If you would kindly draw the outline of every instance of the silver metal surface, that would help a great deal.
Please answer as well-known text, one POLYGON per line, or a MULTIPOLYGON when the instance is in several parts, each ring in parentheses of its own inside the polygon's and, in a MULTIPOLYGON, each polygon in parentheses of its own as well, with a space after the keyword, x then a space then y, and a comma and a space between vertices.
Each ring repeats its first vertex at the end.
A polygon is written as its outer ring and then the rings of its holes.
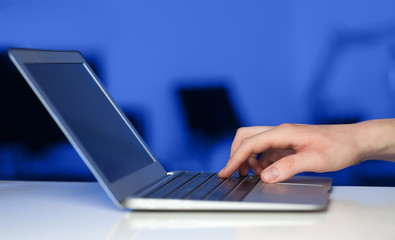
POLYGON ((243 201, 221 201, 199 200, 160 199, 132 197, 125 200, 122 204, 125 208, 137 210, 169 210, 173 211, 178 210, 202 210, 209 211, 213 210, 226 211, 314 211, 325 210, 328 203, 331 178, 309 177, 295 176, 286 182, 275 184, 266 184, 261 181, 254 188, 245 198, 243 201))

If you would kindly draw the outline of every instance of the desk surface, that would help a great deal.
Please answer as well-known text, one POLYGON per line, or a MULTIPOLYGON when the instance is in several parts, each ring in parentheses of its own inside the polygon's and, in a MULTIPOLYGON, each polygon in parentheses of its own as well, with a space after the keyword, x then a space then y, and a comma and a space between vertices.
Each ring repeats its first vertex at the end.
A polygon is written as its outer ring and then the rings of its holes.
POLYGON ((395 188, 385 187, 334 187, 328 209, 324 212, 280 213, 276 212, 232 213, 199 212, 195 213, 182 212, 178 213, 166 212, 130 212, 117 209, 97 183, 26 182, 0 182, 0 227, 1 239, 52 239, 85 239, 170 239, 174 240, 181 239, 217 239, 292 239, 381 239, 395 239, 395 188))

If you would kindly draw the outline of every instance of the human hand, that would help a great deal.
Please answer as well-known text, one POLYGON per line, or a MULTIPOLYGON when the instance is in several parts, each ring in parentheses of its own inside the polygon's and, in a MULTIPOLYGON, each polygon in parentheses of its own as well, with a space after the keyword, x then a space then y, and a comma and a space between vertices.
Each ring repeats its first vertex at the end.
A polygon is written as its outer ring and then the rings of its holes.
POLYGON ((230 158, 227 164, 219 173, 219 177, 230 177, 237 169, 241 176, 247 175, 249 167, 255 175, 259 175, 264 182, 273 183, 283 181, 298 173, 307 171, 318 172, 336 171, 358 163, 365 159, 369 154, 365 149, 366 145, 365 136, 362 132, 363 128, 360 124, 334 125, 311 125, 289 124, 283 124, 276 127, 265 126, 241 128, 237 131, 235 138, 232 144, 230 158), (259 160, 256 158, 260 154, 259 160))

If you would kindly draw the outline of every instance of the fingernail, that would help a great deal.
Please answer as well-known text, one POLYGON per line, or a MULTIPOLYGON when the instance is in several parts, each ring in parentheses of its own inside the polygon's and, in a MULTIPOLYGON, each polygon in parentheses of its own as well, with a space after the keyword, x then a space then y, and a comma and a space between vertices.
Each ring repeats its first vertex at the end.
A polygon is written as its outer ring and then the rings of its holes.
POLYGON ((278 171, 275 167, 271 167, 271 168, 264 170, 262 174, 262 179, 265 183, 266 182, 270 183, 274 181, 280 176, 278 171))
POLYGON ((223 168, 218 174, 220 175, 223 174, 224 170, 223 168))

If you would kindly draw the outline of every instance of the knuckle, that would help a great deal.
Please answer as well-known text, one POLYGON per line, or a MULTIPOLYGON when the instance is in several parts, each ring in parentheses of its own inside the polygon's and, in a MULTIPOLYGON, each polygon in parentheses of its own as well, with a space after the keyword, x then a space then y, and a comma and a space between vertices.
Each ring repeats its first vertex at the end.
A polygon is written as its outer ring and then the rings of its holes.
POLYGON ((244 134, 242 133, 244 133, 246 128, 245 127, 242 127, 238 128, 236 132, 236 136, 240 136, 244 134))
POLYGON ((240 144, 246 146, 244 145, 249 145, 250 141, 251 141, 249 137, 245 138, 242 139, 240 144))

